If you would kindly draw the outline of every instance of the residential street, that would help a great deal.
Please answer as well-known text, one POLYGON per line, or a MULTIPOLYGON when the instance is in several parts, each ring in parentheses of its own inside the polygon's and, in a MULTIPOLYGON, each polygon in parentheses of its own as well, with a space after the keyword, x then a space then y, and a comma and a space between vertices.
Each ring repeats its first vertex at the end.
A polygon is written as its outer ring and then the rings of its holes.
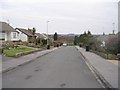
POLYGON ((3 83, 3 88, 102 88, 102 87, 95 78, 93 74, 89 69, 79 52, 77 51, 75 47, 69 46, 67 46, 54 51, 44 56, 38 58, 34 61, 17 68, 8 72, 2 74, 3 80, 2 85, 3 83))

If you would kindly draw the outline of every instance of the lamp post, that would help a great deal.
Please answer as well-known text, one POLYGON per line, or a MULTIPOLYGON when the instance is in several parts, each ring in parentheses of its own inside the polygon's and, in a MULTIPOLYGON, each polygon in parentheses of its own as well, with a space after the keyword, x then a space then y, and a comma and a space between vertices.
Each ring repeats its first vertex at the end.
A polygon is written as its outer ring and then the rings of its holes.
POLYGON ((48 38, 49 40, 48 33, 48 23, 51 21, 47 21, 47 49, 50 49, 49 41, 48 38))
POLYGON ((113 21, 112 25, 113 23, 113 35, 115 31, 115 23, 113 21))

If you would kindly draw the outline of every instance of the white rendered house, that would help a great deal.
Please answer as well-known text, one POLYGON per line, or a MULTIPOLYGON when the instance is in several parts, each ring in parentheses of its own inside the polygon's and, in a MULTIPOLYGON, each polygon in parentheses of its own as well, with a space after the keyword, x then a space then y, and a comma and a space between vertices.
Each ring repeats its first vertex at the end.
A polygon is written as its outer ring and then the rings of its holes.
POLYGON ((18 32, 19 32, 19 39, 24 42, 28 42, 30 38, 34 37, 33 36, 32 32, 29 30, 33 30, 31 29, 26 30, 28 29, 18 28, 14 29, 18 32))
POLYGON ((0 22, 0 26, 1 24, 0 29, 0 40, 5 41, 18 41, 19 39, 19 34, 15 29, 5 22, 0 22))

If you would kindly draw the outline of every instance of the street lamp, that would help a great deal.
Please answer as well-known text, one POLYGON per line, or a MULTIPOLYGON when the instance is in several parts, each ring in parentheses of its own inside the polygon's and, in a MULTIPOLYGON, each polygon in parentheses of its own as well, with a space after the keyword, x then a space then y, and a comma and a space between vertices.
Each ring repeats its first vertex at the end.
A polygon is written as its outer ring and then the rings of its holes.
POLYGON ((47 21, 47 49, 51 48, 50 47, 49 42, 48 38, 49 40, 48 33, 48 23, 51 21, 47 21))
POLYGON ((113 23, 113 35, 115 31, 115 23, 113 21, 112 25, 113 23))

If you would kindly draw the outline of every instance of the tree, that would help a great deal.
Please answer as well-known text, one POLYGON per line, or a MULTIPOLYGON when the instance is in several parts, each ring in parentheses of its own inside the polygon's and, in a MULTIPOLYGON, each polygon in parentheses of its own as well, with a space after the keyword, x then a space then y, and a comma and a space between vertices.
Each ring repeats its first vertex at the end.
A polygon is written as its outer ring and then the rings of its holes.
POLYGON ((32 42, 35 43, 36 38, 35 34, 36 30, 33 26, 32 34, 33 34, 32 38, 32 42))
POLYGON ((58 40, 58 37, 57 32, 55 32, 54 37, 54 41, 58 40))
POLYGON ((42 44, 45 45, 47 44, 47 40, 43 39, 42 40, 42 44))
POLYGON ((100 51, 103 49, 100 47, 101 43, 100 41, 96 41, 98 40, 93 37, 91 37, 88 42, 88 44, 92 50, 99 51, 100 51))
POLYGON ((98 50, 100 46, 100 42, 97 41, 93 36, 89 30, 87 33, 85 31, 83 35, 82 33, 79 37, 79 42, 83 44, 83 46, 89 45, 91 49, 96 50, 98 50))
POLYGON ((104 31, 103 34, 104 35, 105 35, 104 31))
POLYGON ((91 33, 88 29, 88 33, 86 34, 91 35, 91 33))
POLYGON ((36 31, 36 30, 33 26, 33 31, 32 32, 34 36, 36 31))
POLYGON ((41 42, 41 39, 39 38, 36 39, 36 44, 38 45, 39 44, 40 46, 41 42))
POLYGON ((82 42, 84 46, 89 45, 89 42, 92 37, 91 32, 89 30, 87 34, 85 31, 83 35, 82 33, 79 37, 79 41, 81 44, 82 42))
POLYGON ((84 35, 86 35, 86 31, 84 31, 84 35))
POLYGON ((36 43, 36 38, 35 34, 36 30, 33 26, 33 29, 29 29, 28 27, 28 30, 32 35, 33 36, 28 38, 30 43, 36 43))
POLYGON ((107 52, 113 54, 117 55, 117 54, 119 51, 118 46, 119 48, 118 43, 119 45, 118 38, 119 37, 112 37, 114 38, 110 38, 106 44, 106 48, 107 52))
POLYGON ((74 45, 77 45, 78 43, 78 36, 75 36, 74 39, 74 45))

